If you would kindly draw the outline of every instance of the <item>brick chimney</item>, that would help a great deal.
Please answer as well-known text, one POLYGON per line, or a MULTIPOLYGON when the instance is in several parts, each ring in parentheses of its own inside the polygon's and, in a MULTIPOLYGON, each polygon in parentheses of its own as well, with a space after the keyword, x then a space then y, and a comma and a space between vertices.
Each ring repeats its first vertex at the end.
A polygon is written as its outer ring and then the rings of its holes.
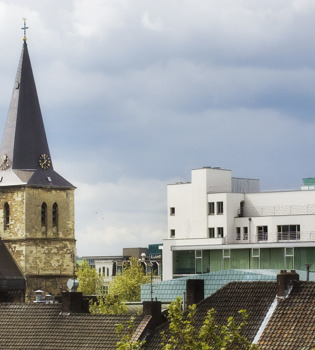
POLYGON ((277 295, 280 297, 286 297, 291 291, 293 283, 293 281, 299 281, 299 276, 296 272, 295 270, 290 270, 292 271, 288 272, 285 270, 281 270, 279 275, 278 273, 277 278, 277 284, 278 288, 277 295))
POLYGON ((187 306, 189 306, 197 303, 204 299, 204 280, 202 279, 188 279, 186 283, 187 302, 187 306))
POLYGON ((162 310, 160 301, 143 301, 143 316, 147 315, 152 316, 147 329, 152 330, 154 329, 166 321, 165 317, 162 314, 161 310, 162 310))
POLYGON ((81 292, 62 292, 62 312, 65 313, 84 313, 88 312, 88 308, 86 308, 86 302, 83 298, 83 293, 81 292))

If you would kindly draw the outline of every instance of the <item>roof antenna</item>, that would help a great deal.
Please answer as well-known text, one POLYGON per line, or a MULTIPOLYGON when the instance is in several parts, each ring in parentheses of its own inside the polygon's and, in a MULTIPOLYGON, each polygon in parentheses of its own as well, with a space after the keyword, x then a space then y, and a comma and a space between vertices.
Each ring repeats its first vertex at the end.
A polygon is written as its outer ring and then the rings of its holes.
POLYGON ((23 39, 25 43, 27 41, 26 34, 26 29, 27 31, 28 27, 26 27, 26 18, 23 18, 24 22, 24 27, 20 28, 23 30, 24 30, 24 38, 23 39))

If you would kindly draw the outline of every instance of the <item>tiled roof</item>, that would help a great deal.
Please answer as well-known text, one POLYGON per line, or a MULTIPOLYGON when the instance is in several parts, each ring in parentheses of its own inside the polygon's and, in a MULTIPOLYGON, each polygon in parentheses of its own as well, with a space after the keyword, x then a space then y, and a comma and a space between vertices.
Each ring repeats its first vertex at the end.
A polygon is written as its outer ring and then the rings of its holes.
POLYGON ((315 347, 315 282, 294 282, 293 288, 287 298, 281 299, 278 300, 278 304, 265 329, 259 341, 259 346, 262 350, 267 349, 286 350, 311 349, 315 347))
MULTIPOLYGON (((204 279, 204 294, 206 298, 211 295, 228 283, 235 281, 276 281, 276 277, 280 270, 267 269, 263 270, 264 269, 255 270, 257 269, 231 269, 227 270, 219 271, 203 274, 194 275, 187 277, 180 278, 153 283, 153 298, 161 301, 167 302, 175 300, 178 296, 182 297, 186 291, 186 281, 189 279, 204 279)), ((145 284, 141 286, 141 301, 147 301, 151 300, 151 288, 150 284, 145 284)), ((306 271, 296 270, 300 277, 300 280, 306 280, 306 271)), ((309 273, 309 281, 315 281, 315 273, 309 273)))
MULTIPOLYGON (((59 350, 78 350, 83 349, 87 350, 102 349, 116 349, 116 343, 118 339, 116 333, 116 324, 126 324, 126 321, 130 320, 130 315, 102 315, 80 314, 62 314, 59 305, 53 304, 48 305, 44 304, 0 304, 0 349, 29 350, 46 350, 50 349, 59 350)), ((139 325, 143 317, 135 316, 135 324, 136 330, 139 325)))
MULTIPOLYGON (((280 270, 263 270, 231 269, 227 270, 219 271, 203 274, 194 275, 187 277, 180 278, 158 282, 153 284, 153 299, 155 299, 166 302, 173 301, 178 297, 182 297, 186 291, 186 283, 188 279, 204 279, 204 296, 207 297, 211 295, 228 283, 235 281, 276 281, 276 277, 280 270)), ((151 288, 150 284, 141 285, 141 301, 147 301, 151 300, 151 288)))
MULTIPOLYGON (((196 321, 196 326, 201 327, 208 310, 214 308, 215 312, 215 321, 222 325, 227 323, 228 317, 232 316, 239 320, 239 310, 246 309, 248 316, 248 323, 244 328, 242 334, 252 342, 271 305, 275 298, 277 291, 277 286, 276 282, 233 282, 228 284, 209 297, 197 304, 196 321)), ((155 330, 147 341, 146 349, 161 349, 161 337, 160 332, 164 330, 168 331, 168 322, 155 330)))

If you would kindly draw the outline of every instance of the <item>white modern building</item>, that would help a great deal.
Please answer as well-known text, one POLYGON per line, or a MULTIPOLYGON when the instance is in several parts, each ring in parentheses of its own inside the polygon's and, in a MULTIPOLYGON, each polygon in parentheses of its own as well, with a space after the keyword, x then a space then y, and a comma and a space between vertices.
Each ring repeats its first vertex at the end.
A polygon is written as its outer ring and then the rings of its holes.
POLYGON ((208 167, 192 170, 191 183, 177 183, 168 186, 168 236, 163 243, 163 276, 164 280, 200 273, 229 269, 294 269, 305 270, 306 263, 315 269, 315 179, 304 179, 304 185, 300 190, 286 191, 260 192, 260 185, 257 179, 236 178, 232 177, 231 171, 218 168, 208 167))

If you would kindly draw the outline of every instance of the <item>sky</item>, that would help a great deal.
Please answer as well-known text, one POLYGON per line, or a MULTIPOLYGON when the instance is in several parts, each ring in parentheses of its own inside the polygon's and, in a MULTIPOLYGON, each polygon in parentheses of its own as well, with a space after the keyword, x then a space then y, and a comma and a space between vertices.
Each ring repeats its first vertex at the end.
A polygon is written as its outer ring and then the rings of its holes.
POLYGON ((23 41, 23 18, 27 18, 27 41, 51 154, 55 170, 77 187, 75 194, 75 209, 77 252, 78 256, 97 255, 120 255, 123 247, 145 247, 149 244, 161 243, 167 234, 167 184, 190 181, 191 169, 214 165, 231 170, 234 177, 260 178, 262 190, 299 188, 304 177, 315 177, 315 117, 315 0, 53 0, 0 0, 0 136, 3 132, 23 41))

